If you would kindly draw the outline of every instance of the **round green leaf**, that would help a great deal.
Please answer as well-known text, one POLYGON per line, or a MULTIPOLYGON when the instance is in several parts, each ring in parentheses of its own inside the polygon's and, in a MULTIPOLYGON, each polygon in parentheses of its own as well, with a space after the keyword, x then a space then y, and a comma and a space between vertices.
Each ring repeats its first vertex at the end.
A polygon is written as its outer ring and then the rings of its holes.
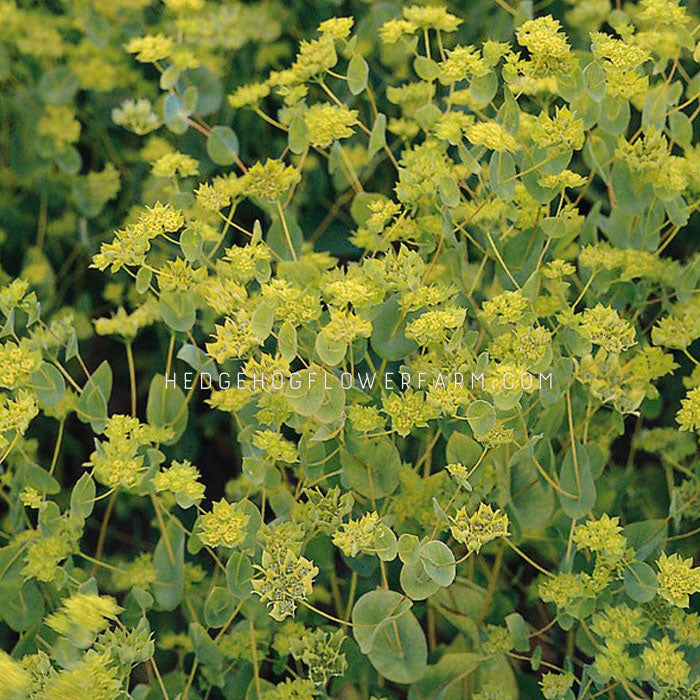
POLYGON ((239 599, 246 599, 251 595, 253 590, 251 581, 254 576, 254 571, 252 565, 247 557, 243 554, 239 552, 233 552, 228 561, 226 567, 226 581, 229 589, 234 596, 239 599))
POLYGON ((373 322, 373 329, 370 341, 373 348, 381 358, 391 361, 400 360, 415 351, 418 346, 416 342, 405 337, 405 320, 401 320, 403 315, 396 294, 381 305, 378 313, 373 322))
POLYGON ((431 578, 426 572, 423 563, 419 560, 415 560, 404 564, 400 572, 400 583, 402 588, 408 597, 414 600, 418 601, 426 599, 435 593, 440 589, 440 584, 431 578))
POLYGON ((369 68, 367 62, 361 55, 356 53, 352 57, 348 64, 347 77, 348 88, 353 95, 358 95, 364 91, 367 85, 369 72, 369 68))
POLYGON ((215 586, 211 590, 206 600, 204 610, 204 616, 207 626, 213 628, 219 628, 223 626, 230 617, 236 605, 236 601, 231 591, 227 588, 219 586, 215 586))
POLYGON ((65 381, 63 376, 55 366, 47 362, 42 362, 38 369, 30 375, 30 386, 36 393, 40 404, 47 407, 55 405, 63 396, 65 392, 65 381))
POLYGON ((596 500, 596 488, 590 468, 588 454, 579 443, 576 443, 576 460, 574 460, 574 452, 570 449, 565 456, 562 464, 560 476, 560 487, 571 496, 558 492, 562 509, 567 516, 574 519, 580 519, 593 508, 596 500))
POLYGON ((239 141, 237 135, 230 127, 224 126, 214 126, 210 133, 206 145, 207 153, 214 163, 224 166, 233 164, 239 152, 239 141))
POLYGON ((445 587, 449 586, 454 580, 456 573, 456 569, 454 555, 448 546, 439 540, 434 540, 422 544, 419 549, 419 556, 427 575, 440 586, 445 587))
POLYGON ((627 595, 633 600, 640 603, 647 602, 654 598, 658 589, 658 582, 656 573, 649 565, 641 561, 632 561, 625 570, 624 577, 624 589, 627 595))
POLYGON ((196 307, 189 293, 174 291, 162 293, 159 300, 159 307, 164 321, 172 330, 180 332, 188 332, 192 327, 196 319, 196 307))
POLYGON ((58 66, 60 67, 48 70, 43 74, 39 82, 38 89, 40 95, 44 102, 56 105, 61 105, 66 104, 72 100, 79 87, 78 77, 66 66, 58 66))
POLYGON ((482 435, 488 433, 496 424, 496 415, 494 407, 489 403, 483 400, 476 400, 469 405, 465 414, 468 422, 475 435, 482 435))
POLYGON ((368 439, 361 441, 359 449, 353 452, 341 448, 340 457, 342 468, 341 478, 346 485, 361 495, 370 498, 382 498, 394 492, 399 484, 400 457, 396 448, 389 439, 384 437, 377 439, 368 439))

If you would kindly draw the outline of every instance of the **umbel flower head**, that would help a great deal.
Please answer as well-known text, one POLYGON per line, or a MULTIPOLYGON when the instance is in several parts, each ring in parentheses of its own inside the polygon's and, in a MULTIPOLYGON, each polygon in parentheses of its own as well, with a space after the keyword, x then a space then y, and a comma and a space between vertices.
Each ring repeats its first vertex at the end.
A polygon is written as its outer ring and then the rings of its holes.
POLYGON ((700 567, 693 567, 692 558, 683 559, 676 553, 668 556, 663 552, 657 561, 658 571, 659 594, 672 605, 684 608, 689 607, 691 594, 700 591, 700 567))
POLYGON ((112 597, 99 595, 95 593, 75 593, 63 601, 60 609, 46 618, 46 623, 60 635, 70 640, 72 644, 85 649, 90 646, 98 634, 107 628, 110 620, 114 620, 122 609, 112 597))
POLYGON ((287 166, 279 160, 269 159, 264 163, 255 163, 241 179, 242 190, 248 195, 263 198, 273 202, 278 201, 299 179, 299 172, 292 166, 287 166))
POLYGON ((345 639, 345 633, 339 629, 332 632, 327 632, 321 629, 314 630, 305 630, 302 636, 291 640, 290 651, 294 659, 302 662, 308 667, 310 679, 318 686, 324 687, 333 676, 342 676, 347 666, 345 655, 340 650, 345 639))
POLYGON ((619 517, 610 517, 605 513, 597 520, 590 520, 583 524, 577 525, 574 531, 573 540, 579 549, 585 548, 615 562, 623 556, 627 547, 627 541, 619 524, 619 517))
POLYGON ((29 695, 30 688, 32 684, 32 680, 30 672, 3 650, 0 650, 0 677, 2 679, 4 698, 7 700, 25 700, 29 695))
POLYGON ((262 576, 252 581, 254 592, 260 596, 260 600, 268 604, 270 616, 279 621, 294 615, 297 601, 305 601, 312 592, 313 581, 319 570, 312 562, 289 549, 284 555, 280 554, 276 557, 271 556, 267 551, 263 551, 261 565, 256 567, 261 571, 262 576))
POLYGON ((232 504, 222 499, 213 504, 211 511, 201 515, 197 532, 202 542, 207 545, 214 547, 221 545, 228 547, 235 547, 244 541, 248 533, 246 529, 250 516, 242 511, 241 504, 232 504))
POLYGON ((199 480, 200 476, 199 471, 188 459, 181 462, 174 460, 169 468, 162 470, 154 476, 153 483, 156 492, 168 491, 174 495, 179 507, 187 508, 198 502, 204 497, 205 487, 199 480))
POLYGON ((352 136, 353 132, 352 128, 358 121, 358 112, 343 106, 333 105, 326 103, 317 103, 308 108, 304 115, 310 143, 314 146, 324 148, 329 146, 334 141, 352 136))
POLYGON ((474 552, 478 553, 483 546, 496 538, 509 535, 508 528, 509 522, 507 514, 503 513, 498 508, 494 511, 490 505, 482 502, 476 511, 469 515, 465 507, 458 509, 454 517, 450 517, 452 534, 456 541, 466 544, 468 552, 474 552))
POLYGON ((374 536, 380 522, 379 515, 375 511, 364 515, 358 520, 350 519, 348 523, 343 524, 333 535, 333 544, 340 548, 346 556, 354 557, 361 552, 367 552, 374 549, 374 536))

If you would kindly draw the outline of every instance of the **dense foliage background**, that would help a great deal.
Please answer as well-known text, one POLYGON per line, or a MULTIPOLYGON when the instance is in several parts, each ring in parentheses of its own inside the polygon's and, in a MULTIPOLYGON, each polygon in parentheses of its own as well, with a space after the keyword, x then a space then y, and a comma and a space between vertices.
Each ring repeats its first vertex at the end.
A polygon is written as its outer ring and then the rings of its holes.
POLYGON ((693 566, 699 540, 700 316, 697 213, 700 179, 695 124, 700 93, 697 7, 672 0, 552 2, 216 2, 201 0, 0 0, 0 513, 0 700, 260 698, 553 699, 557 698, 700 698, 700 568, 693 566), (237 386, 235 377, 296 373, 301 387, 237 386), (347 374, 378 377, 373 385, 344 388, 347 374), (213 378, 213 390, 200 389, 201 376, 213 378))

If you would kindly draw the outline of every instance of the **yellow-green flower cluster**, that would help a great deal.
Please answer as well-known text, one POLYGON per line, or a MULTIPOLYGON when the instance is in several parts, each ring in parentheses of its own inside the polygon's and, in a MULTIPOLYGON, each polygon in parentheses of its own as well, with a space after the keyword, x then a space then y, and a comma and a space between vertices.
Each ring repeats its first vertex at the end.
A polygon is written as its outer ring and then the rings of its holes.
POLYGON ((466 310, 455 306, 448 306, 440 309, 426 311, 407 325, 405 334, 407 338, 415 340, 421 346, 444 343, 458 329, 462 327, 466 316, 466 310))
POLYGON ((253 444, 264 453, 267 458, 274 462, 296 463, 299 459, 297 449, 294 444, 285 438, 280 433, 270 430, 265 430, 256 432, 253 438, 253 444))
POLYGON ((231 548, 238 546, 244 541, 248 533, 246 528, 248 524, 250 516, 243 511, 240 504, 234 504, 222 499, 213 503, 211 511, 202 514, 199 519, 197 533, 204 544, 214 547, 222 545, 231 548))
POLYGON ((579 329, 583 336, 609 353, 619 353, 635 345, 635 331, 628 321, 621 318, 613 308, 597 304, 596 306, 585 310, 581 315, 579 329))
POLYGON ((690 596, 700 590, 700 567, 693 567, 692 558, 684 559, 675 553, 668 556, 663 552, 657 561, 658 570, 659 595, 673 605, 683 608, 689 607, 690 601, 690 596))
POLYGON ((75 593, 63 601, 59 610, 46 617, 46 624, 62 636, 69 639, 73 644, 82 648, 86 648, 90 646, 98 634, 107 628, 110 620, 114 620, 122 610, 113 598, 92 593, 75 593))
POLYGON ((354 557, 361 552, 372 552, 375 548, 374 540, 375 534, 380 522, 379 514, 375 512, 369 512, 364 515, 358 520, 350 519, 348 523, 343 524, 333 535, 333 542, 346 556, 354 557))
POLYGON ((131 39, 125 49, 130 53, 136 54, 136 59, 141 62, 148 63, 156 63, 170 56, 174 48, 174 44, 173 40, 161 33, 152 35, 148 35, 131 39))
POLYGON ((619 524, 619 516, 611 517, 604 513, 598 520, 591 520, 576 526, 573 535, 573 540, 579 549, 587 549, 613 561, 619 560, 624 554, 627 548, 627 541, 619 524))
POLYGON ((325 103, 318 103, 309 107, 304 114, 304 118, 308 133, 309 140, 312 146, 323 148, 330 146, 332 142, 352 136, 353 132, 352 128, 358 121, 358 112, 343 106, 325 103))
POLYGON ((140 423, 137 418, 116 413, 107 422, 103 435, 105 439, 101 441, 96 441, 96 448, 85 465, 94 467, 94 473, 97 480, 111 488, 119 487, 134 488, 140 481, 146 468, 145 458, 141 450, 143 446, 168 440, 172 435, 171 428, 157 428, 140 423))
POLYGON ((277 621, 281 621, 295 613, 297 601, 305 601, 312 592, 313 582, 319 570, 311 561, 288 550, 285 554, 278 557, 272 557, 267 551, 263 551, 262 562, 258 568, 261 572, 262 576, 252 581, 254 592, 260 596, 260 601, 268 604, 270 616, 277 621))
POLYGON ((187 177, 197 175, 199 166, 198 161, 190 156, 176 151, 173 151, 160 157, 153 165, 152 171, 155 176, 162 177, 187 177))
POLYGON ((173 461, 171 466, 158 472, 153 479, 153 484, 156 492, 169 492, 173 494, 180 507, 187 508, 201 500, 204 496, 205 486, 199 481, 200 475, 199 470, 188 460, 173 461))
POLYGON ((484 545, 493 540, 508 535, 509 520, 507 514, 498 509, 494 511, 490 505, 482 502, 475 511, 469 514, 465 507, 458 509, 454 517, 450 517, 452 534, 456 541, 465 544, 469 553, 473 552, 478 553, 484 545))

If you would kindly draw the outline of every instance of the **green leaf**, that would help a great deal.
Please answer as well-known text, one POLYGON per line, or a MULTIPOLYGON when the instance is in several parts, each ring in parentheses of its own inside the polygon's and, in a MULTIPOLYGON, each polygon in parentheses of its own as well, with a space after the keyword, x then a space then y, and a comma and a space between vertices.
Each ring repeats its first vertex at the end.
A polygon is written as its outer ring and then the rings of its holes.
POLYGON ((188 127, 186 120, 189 114, 184 108, 182 100, 174 93, 170 93, 165 98, 163 104, 163 119, 166 126, 171 132, 179 135, 183 134, 187 131, 188 127))
POLYGON ((395 534, 389 527, 381 522, 374 533, 374 545, 377 551, 377 555, 384 561, 393 561, 397 555, 397 539, 395 534))
POLYGON ((548 238, 557 239, 564 237, 566 234, 566 228, 563 220, 557 217, 544 217, 540 223, 540 226, 543 232, 548 238))
POLYGON ((672 138, 684 148, 689 148, 691 145, 693 134, 692 122, 688 116, 682 112, 678 111, 669 115, 669 124, 672 138))
POLYGON ((475 400, 467 408, 465 415, 472 430, 476 435, 482 435, 488 433, 496 424, 496 415, 494 407, 486 401, 482 400, 475 400))
POLYGON ((58 494, 61 490, 61 485, 49 472, 39 465, 33 462, 29 462, 23 465, 23 479, 25 484, 34 488, 42 494, 58 494))
POLYGON ((239 552, 233 552, 228 561, 226 567, 226 581, 229 589, 235 597, 242 600, 247 598, 252 594, 253 588, 251 582, 254 576, 254 571, 252 565, 247 557, 243 554, 239 552))
POLYGON ((183 599, 184 589, 184 531, 173 522, 169 521, 154 551, 153 562, 156 573, 156 581, 151 585, 157 609, 164 611, 172 611, 176 609, 183 599))
MULTIPOLYGON (((183 232, 180 237, 180 246, 187 261, 193 263, 197 261, 201 255, 203 243, 202 236, 200 232, 194 228, 188 227, 183 232)), ((139 272, 146 271, 151 272, 145 268, 141 268, 139 272)))
POLYGON ((370 159, 380 150, 386 146, 386 132, 387 118, 383 113, 379 113, 375 120, 370 134, 368 146, 368 156, 370 159))
POLYGON ((669 90, 666 82, 661 82, 660 84, 650 89, 646 96, 642 113, 642 128, 645 133, 652 129, 658 131, 662 131, 665 125, 668 103, 668 98, 669 90))
POLYGON ((166 378, 160 374, 155 374, 150 384, 148 395, 146 412, 148 423, 156 427, 171 427, 174 433, 173 438, 164 444, 175 444, 187 427, 188 419, 188 414, 184 393, 180 387, 174 384, 172 378, 166 385, 166 378))
POLYGON ((417 559, 414 561, 405 562, 401 570, 399 580, 402 588, 408 597, 415 601, 425 600, 434 594, 440 589, 440 585, 428 575, 421 560, 417 559))
POLYGON ((136 277, 135 284, 136 290, 139 294, 143 294, 149 289, 152 278, 152 273, 151 269, 141 267, 138 272, 136 277))
POLYGON ((609 134, 618 135, 624 134, 627 128, 630 118, 630 108, 628 100, 622 98, 606 95, 601 103, 601 107, 599 119, 599 124, 602 129, 609 134))
POLYGON ((371 651, 381 630, 383 625, 388 625, 409 613, 412 603, 399 593, 391 590, 379 589, 364 594, 356 602, 353 608, 351 617, 353 624, 353 633, 362 653, 366 654, 371 651))
POLYGON ((206 148, 208 154, 212 161, 218 165, 227 166, 233 164, 239 152, 239 141, 237 135, 230 127, 224 126, 214 126, 207 139, 206 148))
POLYGON ((77 76, 66 66, 61 66, 44 72, 38 84, 38 91, 40 96, 44 102, 55 105, 63 105, 68 103, 72 100, 79 88, 79 82, 77 76))
POLYGON ((458 206, 460 202, 460 191, 457 181, 451 176, 443 175, 438 180, 438 190, 441 201, 447 206, 453 208, 458 206))
POLYGON ((159 307, 164 320, 168 327, 177 332, 188 332, 192 327, 196 319, 196 307, 193 301, 191 294, 187 292, 171 291, 161 293, 159 301, 159 307))
POLYGON ((195 68, 187 70, 184 74, 184 82, 196 88, 196 102, 193 106, 193 110, 200 116, 205 116, 216 112, 221 104, 223 96, 223 91, 220 78, 204 65, 201 65, 195 68))
POLYGON ((468 467, 474 466, 482 454, 483 448, 472 438, 466 434, 455 431, 449 438, 446 449, 446 453, 447 463, 461 463, 468 467))
POLYGON ((485 75, 481 76, 474 76, 470 82, 469 93, 471 98, 475 103, 475 107, 484 107, 489 104, 495 96, 498 89, 498 78, 494 70, 485 75))
POLYGON ((410 611, 393 622, 383 623, 381 633, 376 636, 371 650, 367 655, 369 660, 378 672, 388 680, 397 683, 411 683, 420 679, 425 672, 427 665, 427 646, 424 632, 414 614, 410 611))
POLYGON ((666 520, 661 518, 646 520, 628 524, 624 527, 623 532, 627 540, 628 544, 635 552, 634 557, 636 560, 643 561, 651 557, 656 558, 662 551, 668 535, 668 524, 666 520))
POLYGON ((518 612, 509 614, 505 619, 506 625, 510 632, 513 643, 513 648, 517 651, 524 652, 528 652, 530 647, 529 636, 530 632, 528 626, 523 617, 518 612))
POLYGON ((36 583, 31 580, 24 582, 21 578, 8 584, 0 584, 0 593, 3 603, 0 618, 15 632, 22 632, 30 629, 40 623, 45 613, 44 599, 36 583))
POLYGON ((573 102, 580 98, 585 91, 583 74, 580 67, 576 66, 573 70, 557 76, 557 90, 560 96, 564 98, 567 102, 573 102))
POLYGON ((204 608, 204 618, 208 627, 213 628, 218 628, 223 627, 230 617, 236 605, 236 601, 231 591, 227 588, 219 586, 214 586, 210 591, 207 597, 204 608))
POLYGON ((360 440, 358 449, 353 452, 344 449, 340 449, 340 460, 342 468, 341 476, 343 483, 361 495, 370 498, 382 498, 394 492, 399 484, 399 476, 401 461, 398 451, 391 441, 385 437, 360 440))
POLYGON ((653 195, 653 189, 651 185, 641 180, 639 176, 631 172, 627 164, 621 160, 616 160, 613 165, 611 173, 611 183, 615 196, 617 206, 624 211, 633 214, 641 214, 650 205, 653 195))
POLYGON ((627 595, 633 600, 637 602, 642 603, 652 600, 655 596, 658 589, 658 583, 657 576, 653 569, 646 563, 639 561, 633 561, 626 567, 624 575, 624 589, 627 595))
POLYGON ((400 559, 403 563, 418 562, 418 548, 420 543, 418 537, 412 534, 404 533, 398 538, 398 554, 400 559))
POLYGON ((56 156, 56 162, 60 170, 64 173, 70 175, 77 175, 81 170, 83 161, 78 149, 71 145, 65 148, 61 153, 56 156))
POLYGON ((35 372, 32 373, 29 379, 29 386, 36 392, 39 403, 43 407, 47 407, 52 406, 59 402, 65 393, 65 381, 63 376, 55 366, 49 363, 44 361, 35 372))
POLYGON ((366 61, 361 55, 356 53, 352 57, 349 62, 347 72, 347 81, 350 92, 354 95, 358 95, 364 91, 367 85, 369 73, 369 67, 366 61))
POLYGON ((516 177, 515 163, 512 156, 507 152, 498 152, 494 151, 491 156, 489 167, 489 177, 491 186, 495 194, 502 199, 506 201, 511 201, 515 195, 516 177))
POLYGON ((682 196, 679 195, 663 202, 665 210, 671 222, 676 226, 683 227, 688 223, 690 212, 690 210, 682 196))
POLYGON ((348 346, 347 342, 340 340, 331 340, 325 333, 321 332, 316 336, 315 345, 315 350, 318 357, 322 362, 330 367, 334 367, 340 364, 343 360, 347 352, 348 346))
POLYGON ((430 698, 437 700, 453 700, 466 696, 466 685, 462 683, 478 668, 481 658, 479 654, 471 652, 461 652, 457 653, 449 652, 443 654, 438 663, 428 666, 423 676, 409 689, 408 700, 426 700, 430 698))
POLYGON ((77 403, 76 412, 78 419, 85 423, 90 423, 94 432, 100 433, 105 429, 107 418, 107 403, 111 394, 112 386, 112 371, 106 359, 93 373, 83 388, 77 403))
POLYGON ((191 622, 189 626, 189 635, 192 640, 196 660, 202 665, 211 667, 215 669, 220 669, 223 664, 224 659, 223 655, 216 644, 211 638, 205 629, 199 623, 191 622))
POLYGON ((306 417, 314 415, 319 410, 325 399, 325 392, 323 378, 323 370, 316 366, 296 373, 296 381, 293 377, 285 383, 283 392, 291 408, 296 412, 306 417))
POLYGON ((370 340, 372 347, 381 358, 391 361, 401 360, 415 351, 418 347, 416 342, 405 337, 405 329, 406 325, 398 299, 398 295, 394 295, 381 305, 373 322, 373 328, 370 340))
POLYGON ((293 154, 300 155, 308 148, 309 144, 308 129, 303 115, 297 113, 290 123, 288 135, 288 145, 293 154))
POLYGON ((589 97, 596 102, 601 102, 605 95, 606 82, 605 73, 601 66, 597 62, 592 62, 587 65, 583 71, 583 79, 585 90, 589 97))
POLYGON ((427 82, 432 82, 440 75, 441 71, 440 66, 433 60, 427 57, 419 55, 414 60, 413 66, 416 73, 421 79, 427 82))
POLYGON ((260 341, 264 341, 271 333, 274 323, 274 306, 270 301, 264 300, 258 304, 253 314, 251 321, 251 328, 256 338, 260 341))
POLYGON ((575 443, 576 461, 574 457, 574 451, 570 449, 566 454, 563 460, 560 476, 560 487, 571 496, 559 492, 559 497, 562 509, 567 516, 573 519, 583 518, 593 507, 596 500, 596 489, 590 468, 589 458, 587 453, 579 443, 575 443))
MULTIPOLYGON (((267 243, 280 259, 285 260, 292 260, 292 256, 282 224, 278 216, 276 217, 267 232, 267 243)), ((290 238, 297 257, 299 257, 304 238, 302 230, 296 220, 289 212, 285 212, 285 219, 290 238)))
POLYGON ((176 85, 181 75, 182 70, 176 66, 172 65, 165 70, 160 76, 159 85, 162 90, 168 91, 176 85))
POLYGON ((70 507, 71 515, 83 520, 90 516, 94 508, 96 492, 95 482, 89 473, 85 472, 76 483, 71 492, 70 503, 70 507))
POLYGON ((287 362, 291 362, 296 358, 297 352, 297 333, 295 328, 290 321, 285 321, 281 327, 278 336, 278 348, 281 355, 287 362))
POLYGON ((185 362, 197 372, 209 374, 215 380, 219 378, 219 373, 213 360, 204 351, 192 344, 184 344, 177 353, 176 357, 185 362))
POLYGON ((439 540, 434 540, 422 544, 419 549, 419 556, 427 575, 438 584, 443 587, 450 586, 454 580, 456 573, 456 569, 454 556, 449 547, 439 540))

